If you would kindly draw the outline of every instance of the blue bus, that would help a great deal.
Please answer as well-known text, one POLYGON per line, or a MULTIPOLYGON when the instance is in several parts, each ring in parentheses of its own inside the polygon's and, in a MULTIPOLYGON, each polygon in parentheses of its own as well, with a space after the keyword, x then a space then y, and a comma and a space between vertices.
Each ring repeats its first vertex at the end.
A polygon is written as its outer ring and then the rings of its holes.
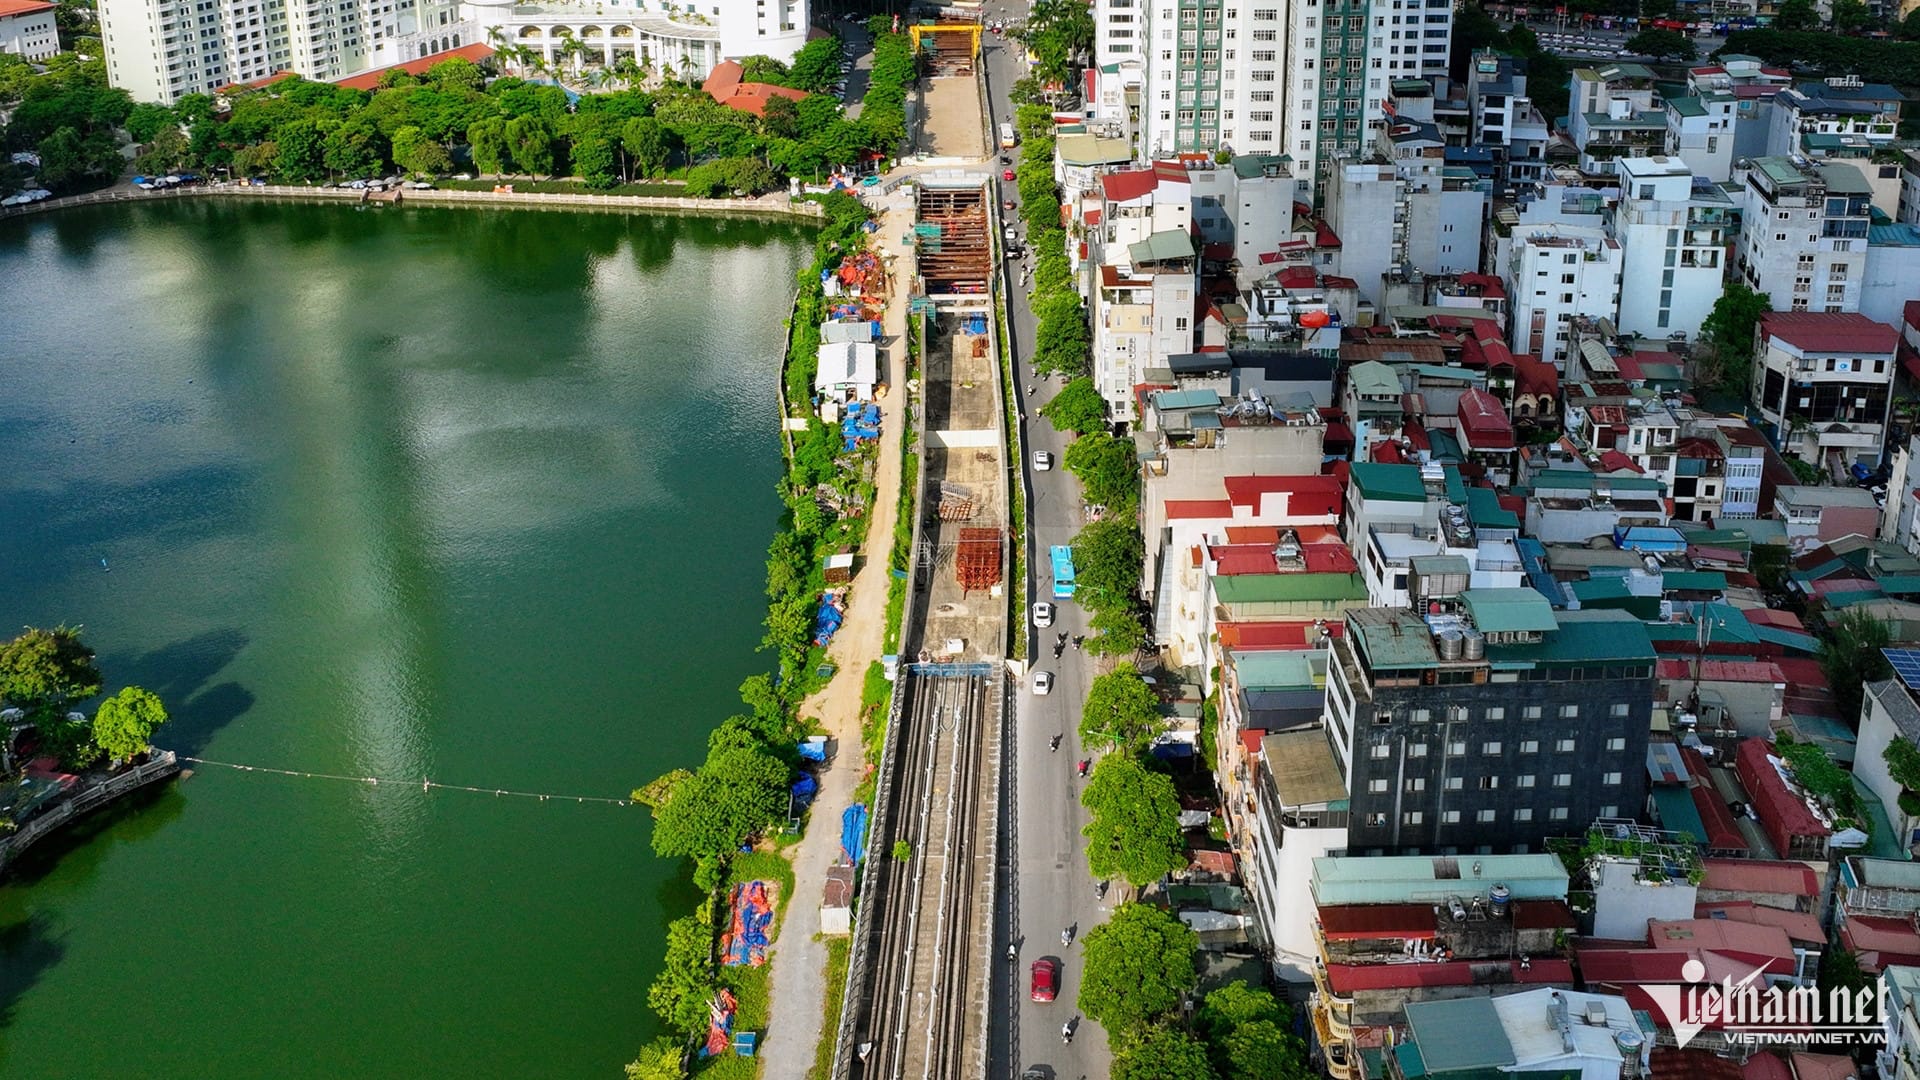
POLYGON ((1050 548, 1053 577, 1053 598, 1060 600, 1072 599, 1075 592, 1075 573, 1072 561, 1072 548, 1067 545, 1058 545, 1050 548))

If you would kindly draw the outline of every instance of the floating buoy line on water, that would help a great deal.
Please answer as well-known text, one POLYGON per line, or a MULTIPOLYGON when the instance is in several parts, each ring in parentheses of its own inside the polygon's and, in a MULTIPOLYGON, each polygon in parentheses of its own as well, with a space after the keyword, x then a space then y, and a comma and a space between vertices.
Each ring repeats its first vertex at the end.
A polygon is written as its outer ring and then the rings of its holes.
MULTIPOLYGON (((262 773, 299 778, 341 781, 376 787, 381 786, 403 789, 415 785, 415 781, 389 778, 349 776, 249 765, 178 755, 178 760, 204 766, 219 767, 243 772, 262 773)), ((551 801, 601 804, 625 807, 634 805, 634 800, 630 799, 485 788, 474 786, 438 782, 422 777, 416 782, 423 792, 435 789, 505 797, 531 799, 543 802, 551 801)))

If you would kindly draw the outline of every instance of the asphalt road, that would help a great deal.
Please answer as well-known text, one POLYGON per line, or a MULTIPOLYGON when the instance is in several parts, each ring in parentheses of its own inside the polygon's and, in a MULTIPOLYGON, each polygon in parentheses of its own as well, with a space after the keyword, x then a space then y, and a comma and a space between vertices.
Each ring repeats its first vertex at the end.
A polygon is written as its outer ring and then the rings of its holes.
MULTIPOLYGON (((1606 62, 1649 59, 1626 52, 1625 43, 1634 35, 1619 30, 1583 29, 1576 24, 1563 25, 1557 21, 1529 21, 1528 26, 1534 30, 1543 48, 1574 61, 1606 62)), ((1698 57, 1706 58, 1725 44, 1725 37, 1692 37, 1698 57)))
MULTIPOLYGON (((1074 773, 1082 756, 1076 732, 1093 667, 1090 657, 1069 647, 1058 661, 1051 647, 1058 633, 1086 634, 1086 613, 1070 602, 1061 602, 1051 628, 1029 628, 1038 656, 1035 668, 1056 673, 1051 694, 1034 696, 1030 676, 1015 695, 1014 743, 1006 757, 1014 771, 1011 803, 1000 808, 1006 843, 1015 860, 1014 880, 1002 892, 996 951, 1004 968, 996 982, 989 1050, 989 1076, 1017 1076, 1036 1065, 1049 1080, 1107 1077, 1111 1062, 1103 1033, 1075 1007, 1082 972, 1080 937, 1111 911, 1095 897, 1094 884, 1086 865, 1081 830, 1088 818, 1078 799, 1083 783, 1074 773), (1030 1001, 1030 965, 1042 957, 1061 962, 1059 999, 1049 1004, 1030 1001), (1079 1017, 1073 1042, 1062 1044, 1061 1025, 1079 1017), (1018 961, 1006 963, 1008 926, 1018 961), (1072 945, 1062 946, 1061 932, 1070 925, 1075 931, 1072 945), (1059 751, 1048 749, 1055 734, 1063 736, 1059 751)), ((1060 466, 1067 440, 1036 413, 1062 382, 1037 378, 1028 363, 1036 326, 1019 274, 1024 260, 1003 264, 1009 338, 1022 421, 1023 466, 1029 483, 1029 596, 1051 600, 1048 546, 1068 543, 1079 529, 1081 510, 1078 482, 1060 466), (1031 469, 1035 450, 1051 451, 1057 467, 1041 473, 1031 469)), ((1013 120, 1007 91, 1025 71, 1013 44, 991 34, 982 36, 992 127, 1013 120)), ((986 15, 989 20, 1024 18, 1025 0, 1015 0, 986 15)), ((1001 203, 1018 198, 1014 183, 996 180, 1001 203)))

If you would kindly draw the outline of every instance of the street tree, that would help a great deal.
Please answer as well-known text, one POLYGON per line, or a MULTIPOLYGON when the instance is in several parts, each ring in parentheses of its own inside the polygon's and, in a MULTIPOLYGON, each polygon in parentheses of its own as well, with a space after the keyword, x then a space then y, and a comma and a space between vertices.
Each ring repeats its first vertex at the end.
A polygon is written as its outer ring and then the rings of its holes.
POLYGON ((1080 480, 1085 501, 1094 505, 1106 507, 1109 513, 1131 519, 1137 502, 1140 480, 1137 448, 1130 438, 1124 439, 1099 431, 1075 439, 1066 449, 1064 459, 1065 466, 1080 480))
POLYGON ((396 129, 392 137, 392 153, 395 164, 406 172, 416 175, 436 176, 451 172, 453 165, 451 157, 443 145, 429 137, 418 125, 407 125, 396 129))
POLYGON ((1139 588, 1144 545, 1140 531, 1131 520, 1108 516, 1085 526, 1072 543, 1077 586, 1076 596, 1083 605, 1098 611, 1133 604, 1139 588))
POLYGON ((1090 686, 1083 710, 1079 732, 1083 742, 1097 748, 1116 748, 1140 754, 1165 726, 1157 698, 1134 664, 1122 662, 1111 671, 1095 678, 1090 686))
POLYGON ((1681 61, 1692 60, 1697 57, 1697 50, 1692 40, 1685 34, 1671 30, 1659 28, 1649 28, 1636 34, 1625 43, 1624 48, 1627 53, 1651 58, 1681 61))
POLYGON ((540 175, 551 175, 555 166, 554 133, 545 119, 539 116, 522 115, 512 118, 506 123, 505 138, 513 160, 518 169, 537 179, 540 175))
POLYGON ((1198 935, 1173 915, 1149 904, 1127 903, 1120 906, 1108 922, 1089 931, 1084 938, 1084 970, 1077 998, 1079 1009, 1112 1033, 1130 1031, 1178 1009, 1184 995, 1197 984, 1194 955, 1198 947, 1198 935))
POLYGON ((1206 1047, 1192 1036, 1172 1026, 1156 1024, 1121 1040, 1113 1059, 1112 1080, 1217 1080, 1218 1075, 1209 1062, 1206 1047))
POLYGON ((161 105, 149 102, 134 105, 125 122, 126 133, 136 144, 150 143, 163 128, 179 126, 173 110, 161 105))
POLYGON ((128 760, 151 749, 148 737, 169 718, 159 697, 144 689, 130 686, 122 689, 101 704, 93 720, 92 739, 108 757, 114 760, 128 760))
POLYGON ((1815 30, 1820 28, 1820 17, 1816 7, 1812 0, 1782 0, 1770 26, 1772 30, 1785 32, 1815 30))
POLYGON ((1080 376, 1071 380, 1049 401, 1040 410, 1041 414, 1052 422, 1056 429, 1083 435, 1103 430, 1106 424, 1105 402, 1089 377, 1080 376))
POLYGON ((796 54, 787 69, 784 85, 813 94, 822 94, 830 91, 840 75, 839 63, 842 45, 839 37, 824 37, 809 42, 796 54))
POLYGON ((1920 748, 1903 736, 1895 736, 1883 751, 1882 756, 1889 775, 1902 789, 1898 797, 1898 804, 1902 812, 1909 816, 1920 816, 1920 748))
POLYGON ((1043 374, 1064 373, 1075 376, 1087 370, 1091 345, 1091 335, 1079 297, 1071 292, 1059 292, 1037 302, 1035 313, 1038 320, 1032 357, 1033 370, 1043 374))
POLYGON ((1214 1048, 1223 1080, 1308 1080, 1317 1075, 1308 1063, 1306 1049, 1302 1041, 1272 1021, 1260 1020, 1239 1025, 1227 1033, 1214 1048))
POLYGON ((1088 841, 1087 852, 1091 872, 1096 879, 1119 878, 1140 889, 1187 865, 1178 797, 1170 777, 1152 770, 1131 754, 1111 754, 1101 760, 1083 792, 1082 801, 1093 817, 1083 831, 1088 841))
POLYGON ((1866 29, 1873 24, 1873 16, 1866 3, 1861 0, 1833 0, 1831 7, 1831 21, 1834 31, 1846 34, 1856 34, 1866 29))
POLYGON ((584 135, 574 139, 570 153, 572 170, 589 187, 603 189, 612 188, 618 182, 616 154, 612 143, 606 138, 599 135, 584 135))
POLYGON ((30 627, 0 647, 0 699, 29 713, 64 713, 69 705, 99 693, 102 680, 93 650, 80 640, 80 628, 60 626, 50 630, 30 627))
POLYGON ((1291 1015, 1270 991, 1249 986, 1244 980, 1236 980, 1207 994, 1194 1017, 1195 1029, 1209 1041, 1218 1040, 1237 1026, 1258 1021, 1268 1021, 1284 1025, 1291 1015))
POLYGON ((1841 716, 1855 723, 1859 716, 1865 683, 1890 678, 1891 668, 1881 650, 1891 643, 1892 633, 1888 624, 1862 607, 1849 607, 1828 622, 1828 635, 1820 643, 1816 656, 1832 690, 1841 716))
POLYGON ((1131 603, 1108 606, 1095 610, 1089 622, 1092 634, 1085 643, 1086 651, 1099 656, 1130 656, 1136 654, 1147 645, 1147 634, 1138 609, 1131 603))

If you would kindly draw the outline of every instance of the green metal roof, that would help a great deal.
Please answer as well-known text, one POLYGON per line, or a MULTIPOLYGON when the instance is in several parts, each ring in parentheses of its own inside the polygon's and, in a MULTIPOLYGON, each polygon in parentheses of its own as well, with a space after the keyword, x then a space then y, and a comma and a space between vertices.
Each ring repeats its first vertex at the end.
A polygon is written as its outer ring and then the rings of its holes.
POLYGON ((1521 526, 1518 516, 1501 506, 1497 492, 1490 488, 1475 487, 1467 490, 1467 508, 1473 524, 1480 528, 1492 528, 1517 529, 1521 526))
POLYGON ((1555 630, 1558 625, 1547 599, 1536 590, 1529 587, 1467 589, 1460 594, 1460 600, 1472 618, 1477 629, 1484 633, 1543 632, 1555 630))
POLYGON ((1697 840, 1705 841, 1708 834, 1691 794, 1691 786, 1683 784, 1659 784, 1652 787, 1652 798, 1658 812, 1661 828, 1671 832, 1685 832, 1697 840))
POLYGON ((1401 383, 1394 369, 1383 362, 1370 360, 1354 365, 1347 370, 1347 382, 1350 389, 1358 396, 1398 396, 1402 391, 1401 383))
POLYGON ((1706 115, 1706 110, 1700 98, 1692 96, 1667 98, 1667 105, 1670 110, 1681 116, 1702 116, 1706 115))
POLYGON ((1517 1059, 1491 998, 1475 997, 1407 1003, 1404 1011, 1413 1039, 1418 1045, 1429 1075, 1447 1073, 1462 1069, 1495 1068, 1514 1065, 1517 1059))
POLYGON ((1427 497, 1418 466, 1403 464, 1389 464, 1370 462, 1360 462, 1351 465, 1350 482, 1360 493, 1363 498, 1408 502, 1425 502, 1427 497))
POLYGON ((1715 571, 1692 571, 1666 570, 1662 576, 1662 589, 1668 591, 1707 591, 1724 593, 1727 585, 1726 573, 1715 571))
MULTIPOLYGON (((1597 478, 1592 472, 1572 469, 1548 469, 1537 474, 1533 480, 1533 488, 1536 493, 1544 489, 1560 489, 1593 490, 1597 478)), ((1640 490, 1657 492, 1662 490, 1664 485, 1657 477, 1625 476, 1611 476, 1604 479, 1614 491, 1640 490)))
POLYGON ((1153 234, 1145 240, 1131 244, 1128 249, 1131 262, 1137 265, 1142 263, 1192 259, 1194 252, 1191 236, 1187 232, 1179 230, 1164 230, 1153 234))
POLYGON ((1427 378, 1464 382, 1477 386, 1484 386, 1486 382, 1486 374, 1461 367, 1424 364, 1401 365, 1402 370, 1410 371, 1427 378))
POLYGON ((1222 404, 1222 399, 1216 391, 1211 389, 1195 389, 1193 390, 1164 390, 1156 392, 1151 399, 1154 406, 1161 409, 1170 410, 1205 408, 1219 408, 1222 404))
POLYGON ((1311 893, 1319 906, 1360 904, 1429 903, 1482 891, 1495 883, 1508 884, 1513 900, 1565 900, 1569 884, 1569 872, 1556 855, 1543 853, 1446 856, 1327 856, 1312 859, 1311 893))
POLYGON ((1212 578, 1215 593, 1221 603, 1273 603, 1303 601, 1365 600, 1370 596, 1364 581, 1358 573, 1286 573, 1219 576, 1212 578))
POLYGON ((1632 595, 1626 584, 1625 578, 1617 575, 1603 575, 1585 580, 1571 582, 1568 587, 1572 596, 1584 605, 1592 604, 1596 601, 1624 599, 1632 595))
POLYGON ((1653 661, 1655 654, 1645 624, 1628 612, 1604 609, 1561 612, 1558 617, 1558 627, 1540 643, 1487 644, 1489 659, 1507 663, 1560 664, 1580 664, 1617 661, 1653 661))
POLYGON ((1822 164, 1818 168, 1830 194, 1872 194, 1872 188, 1858 169, 1849 164, 1841 163, 1822 164))
POLYGON ((1261 177, 1269 167, 1287 166, 1291 164, 1291 157, 1284 155, 1239 155, 1232 159, 1231 166, 1239 179, 1251 179, 1261 177))

